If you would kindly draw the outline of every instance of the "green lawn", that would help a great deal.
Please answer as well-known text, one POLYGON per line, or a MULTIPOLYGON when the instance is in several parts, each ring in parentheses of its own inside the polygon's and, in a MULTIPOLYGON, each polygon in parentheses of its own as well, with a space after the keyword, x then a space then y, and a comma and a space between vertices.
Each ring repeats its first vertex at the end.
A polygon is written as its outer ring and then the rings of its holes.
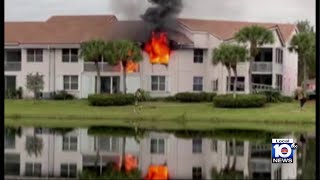
POLYGON ((291 103, 269 104, 264 108, 244 109, 228 109, 214 108, 212 103, 196 103, 192 104, 182 103, 152 102, 142 103, 142 109, 140 114, 134 113, 134 106, 110 107, 93 107, 88 105, 87 101, 83 100, 65 101, 44 101, 34 102, 30 100, 5 100, 5 124, 13 126, 23 125, 28 126, 77 127, 98 125, 113 126, 132 126, 132 122, 140 127, 159 129, 196 129, 200 130, 216 128, 256 129, 282 131, 314 131, 315 127, 315 105, 313 101, 306 104, 305 111, 300 112, 298 102, 291 103))

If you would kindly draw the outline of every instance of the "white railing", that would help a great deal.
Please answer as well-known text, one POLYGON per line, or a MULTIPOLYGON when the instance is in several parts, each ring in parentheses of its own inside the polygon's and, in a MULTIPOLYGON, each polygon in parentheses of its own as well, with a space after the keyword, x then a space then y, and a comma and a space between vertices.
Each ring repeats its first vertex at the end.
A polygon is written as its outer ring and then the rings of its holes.
POLYGON ((253 90, 257 92, 261 91, 265 91, 274 90, 278 91, 280 90, 279 87, 273 88, 272 85, 261 84, 253 83, 252 82, 252 86, 253 90))
MULTIPOLYGON (((121 70, 121 69, 120 65, 113 66, 106 63, 99 63, 100 72, 120 72, 121 70)), ((96 72, 96 66, 94 62, 84 62, 84 71, 87 72, 96 72)))
POLYGON ((253 62, 252 67, 252 71, 255 72, 270 73, 272 72, 272 62, 253 62))
POLYGON ((11 62, 5 61, 4 65, 5 63, 5 71, 21 71, 21 62, 11 62))
POLYGON ((271 170, 271 161, 267 159, 251 159, 251 167, 252 171, 261 172, 270 172, 271 170))

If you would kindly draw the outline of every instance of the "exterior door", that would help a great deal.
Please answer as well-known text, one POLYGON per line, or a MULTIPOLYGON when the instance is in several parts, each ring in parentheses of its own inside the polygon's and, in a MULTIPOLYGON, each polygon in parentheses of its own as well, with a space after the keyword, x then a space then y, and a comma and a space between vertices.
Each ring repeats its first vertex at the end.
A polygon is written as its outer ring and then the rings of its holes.
POLYGON ((10 90, 16 90, 16 76, 5 76, 5 91, 10 90))

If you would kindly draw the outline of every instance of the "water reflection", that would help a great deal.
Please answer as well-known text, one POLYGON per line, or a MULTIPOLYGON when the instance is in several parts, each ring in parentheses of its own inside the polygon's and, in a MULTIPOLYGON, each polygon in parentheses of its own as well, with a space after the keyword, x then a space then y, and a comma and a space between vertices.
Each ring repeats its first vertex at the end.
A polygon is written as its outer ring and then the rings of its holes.
POLYGON ((5 178, 16 177, 62 177, 88 179, 98 176, 125 179, 150 176, 150 169, 166 167, 170 178, 189 179, 278 179, 315 178, 315 142, 314 138, 296 136, 292 133, 281 134, 268 132, 252 131, 221 130, 201 132, 195 131, 151 131, 135 128, 108 128, 98 127, 70 129, 53 128, 55 129, 24 127, 26 128, 5 128, 5 178), (295 153, 294 164, 271 164, 271 137, 276 138, 292 138, 302 142, 295 153))

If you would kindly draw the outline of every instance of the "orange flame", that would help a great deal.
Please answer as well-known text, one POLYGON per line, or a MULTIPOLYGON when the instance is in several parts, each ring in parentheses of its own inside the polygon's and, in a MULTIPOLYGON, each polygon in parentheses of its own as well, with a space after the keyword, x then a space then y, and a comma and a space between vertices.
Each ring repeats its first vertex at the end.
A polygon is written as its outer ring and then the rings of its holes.
POLYGON ((139 64, 132 61, 128 61, 126 67, 126 72, 129 73, 138 72, 139 70, 139 64))
POLYGON ((163 64, 167 65, 169 62, 170 50, 168 42, 167 34, 164 32, 157 33, 153 32, 152 31, 152 36, 149 42, 146 43, 144 49, 148 54, 150 59, 150 63, 153 64, 163 64))
POLYGON ((125 168, 127 172, 138 168, 138 162, 136 157, 130 154, 127 154, 125 157, 125 168))
POLYGON ((149 167, 147 175, 145 176, 145 180, 167 180, 169 179, 169 175, 167 166, 161 166, 163 165, 156 166, 154 165, 149 167))

